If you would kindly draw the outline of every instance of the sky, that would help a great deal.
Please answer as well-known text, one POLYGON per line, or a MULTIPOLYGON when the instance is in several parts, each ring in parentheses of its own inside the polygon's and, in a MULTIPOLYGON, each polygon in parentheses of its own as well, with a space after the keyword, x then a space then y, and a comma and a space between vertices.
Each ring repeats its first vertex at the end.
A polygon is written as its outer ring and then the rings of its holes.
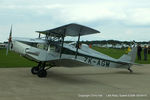
MULTIPOLYGON (((57 27, 67 24, 72 23, 76 23, 84 25, 95 29, 100 31, 101 33, 93 35, 81 37, 81 40, 108 40, 133 41, 131 40, 140 41, 150 41, 150 0, 0 0, 0 42, 7 41, 9 35, 11 24, 13 25, 13 37, 25 37, 34 38, 38 37, 38 34, 34 31, 41 31, 54 28, 57 27)), ((67 38, 71 40, 73 39, 71 38, 67 38)))

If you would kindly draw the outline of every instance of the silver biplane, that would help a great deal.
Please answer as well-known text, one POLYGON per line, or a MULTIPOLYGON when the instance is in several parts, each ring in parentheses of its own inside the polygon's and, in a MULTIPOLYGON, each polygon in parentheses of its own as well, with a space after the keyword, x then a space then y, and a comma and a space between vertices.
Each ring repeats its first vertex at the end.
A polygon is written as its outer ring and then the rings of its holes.
POLYGON ((100 32, 96 30, 89 27, 73 23, 69 24, 52 29, 43 31, 35 31, 39 33, 39 37, 34 39, 28 38, 18 38, 12 37, 12 26, 10 32, 8 45, 6 54, 8 54, 8 51, 11 50, 16 52, 28 59, 34 61, 38 63, 39 64, 31 69, 32 74, 35 74, 40 77, 46 77, 47 75, 47 70, 50 68, 58 66, 73 67, 85 66, 89 65, 105 67, 122 68, 127 69, 131 72, 132 72, 131 67, 134 63, 136 56, 136 48, 134 45, 132 49, 128 54, 124 54, 123 56, 118 59, 115 59, 111 57, 96 51, 90 48, 89 47, 88 45, 80 43, 80 37, 86 35, 94 34, 96 33, 100 33, 100 32), (65 42, 64 40, 66 36, 77 37, 78 37, 78 41, 69 43, 65 42), (45 37, 41 37, 41 34, 45 35, 43 36, 45 37))

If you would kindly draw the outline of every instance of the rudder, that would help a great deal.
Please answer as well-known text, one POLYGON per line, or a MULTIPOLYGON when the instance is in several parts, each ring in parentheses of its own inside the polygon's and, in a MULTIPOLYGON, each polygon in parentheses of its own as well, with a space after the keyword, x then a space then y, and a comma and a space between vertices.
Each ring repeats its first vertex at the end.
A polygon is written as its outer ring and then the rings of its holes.
POLYGON ((137 47, 133 47, 131 51, 127 54, 125 54, 119 58, 119 60, 126 61, 133 63, 135 62, 137 50, 137 47))

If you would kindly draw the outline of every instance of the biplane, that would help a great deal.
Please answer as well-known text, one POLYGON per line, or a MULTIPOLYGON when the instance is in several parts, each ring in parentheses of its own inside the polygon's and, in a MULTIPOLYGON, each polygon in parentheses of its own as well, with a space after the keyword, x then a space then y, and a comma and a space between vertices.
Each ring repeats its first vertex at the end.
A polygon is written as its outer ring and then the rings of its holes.
POLYGON ((47 75, 47 70, 53 67, 57 67, 61 66, 68 67, 83 67, 89 65, 91 65, 101 67, 122 68, 127 69, 131 72, 132 72, 131 67, 134 63, 136 57, 136 53, 137 49, 134 45, 132 49, 128 54, 125 54, 118 59, 113 58, 104 54, 94 50, 91 48, 86 44, 82 44, 80 41, 80 37, 82 36, 96 34, 100 33, 100 31, 94 29, 89 27, 74 23, 73 23, 65 25, 56 28, 43 31, 35 31, 39 34, 38 38, 18 38, 12 37, 12 28, 11 26, 7 50, 6 54, 8 54, 9 49, 18 53, 24 57, 30 60, 37 62, 37 66, 32 67, 31 71, 33 75, 34 74, 35 74, 40 77, 46 77, 47 75), (69 42, 71 43, 66 42, 65 39, 67 36, 76 37, 78 38, 78 40, 74 42, 69 42), (42 33, 44 37, 41 36, 42 33))

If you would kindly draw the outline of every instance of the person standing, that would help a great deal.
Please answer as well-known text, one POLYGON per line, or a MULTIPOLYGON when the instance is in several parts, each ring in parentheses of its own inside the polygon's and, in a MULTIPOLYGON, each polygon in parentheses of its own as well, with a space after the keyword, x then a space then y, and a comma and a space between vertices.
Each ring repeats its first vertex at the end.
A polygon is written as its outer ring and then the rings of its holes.
POLYGON ((128 48, 127 52, 129 53, 131 50, 130 46, 128 46, 128 48))
POLYGON ((144 47, 144 60, 147 61, 147 59, 148 49, 146 45, 144 47))
POLYGON ((148 46, 148 54, 150 54, 150 46, 148 46))
POLYGON ((141 56, 142 48, 138 43, 137 50, 138 60, 141 60, 141 56))

